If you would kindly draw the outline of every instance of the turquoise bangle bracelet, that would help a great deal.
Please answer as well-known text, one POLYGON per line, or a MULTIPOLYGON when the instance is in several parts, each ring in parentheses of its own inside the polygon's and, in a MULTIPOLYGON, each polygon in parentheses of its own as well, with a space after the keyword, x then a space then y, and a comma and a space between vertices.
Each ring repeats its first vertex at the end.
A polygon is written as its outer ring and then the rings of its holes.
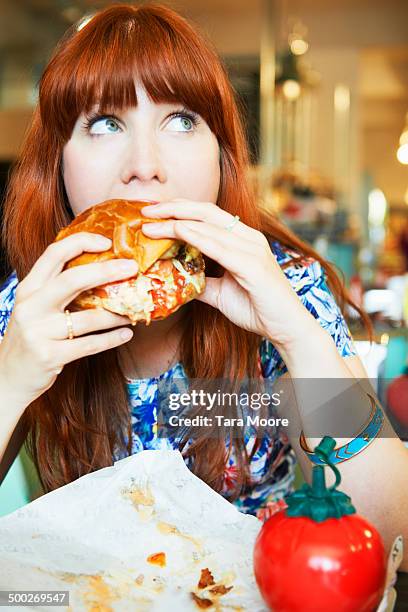
MULTIPOLYGON (((350 459, 366 449, 378 435, 384 423, 384 414, 380 406, 378 406, 374 398, 369 395, 373 405, 368 424, 364 428, 358 435, 358 436, 343 446, 334 449, 329 457, 332 464, 337 464, 350 459)), ((307 454, 312 462, 318 465, 326 465, 326 462, 324 461, 312 451, 307 446, 303 430, 300 435, 300 446, 307 454)))

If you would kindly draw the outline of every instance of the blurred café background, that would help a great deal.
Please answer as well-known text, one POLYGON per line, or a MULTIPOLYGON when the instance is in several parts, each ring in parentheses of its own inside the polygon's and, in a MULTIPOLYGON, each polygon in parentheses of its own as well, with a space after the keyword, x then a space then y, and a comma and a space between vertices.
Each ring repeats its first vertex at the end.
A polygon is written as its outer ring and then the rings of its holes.
MULTIPOLYGON (((354 311, 347 311, 347 318, 359 351, 396 428, 403 439, 408 440, 408 373, 407 352, 408 282, 408 0, 344 0, 336 3, 323 0, 172 0, 165 2, 195 22, 217 47, 229 72, 244 116, 252 163, 248 171, 257 190, 260 206, 270 207, 298 234, 338 267, 355 300, 365 308, 373 321, 375 342, 371 347, 354 311)), ((110 2, 84 0, 3 0, 0 6, 0 194, 4 192, 9 170, 16 158, 37 97, 38 80, 55 44, 67 28, 110 2)), ((10 273, 5 256, 1 253, 1 280, 10 273)))

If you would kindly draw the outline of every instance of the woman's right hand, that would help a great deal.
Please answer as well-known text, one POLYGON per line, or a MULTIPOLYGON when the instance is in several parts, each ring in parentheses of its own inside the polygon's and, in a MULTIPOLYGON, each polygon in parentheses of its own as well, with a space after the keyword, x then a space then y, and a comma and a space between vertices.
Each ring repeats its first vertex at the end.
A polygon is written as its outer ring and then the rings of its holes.
POLYGON ((15 303, 6 332, 0 346, 0 366, 1 374, 9 389, 27 406, 52 386, 65 364, 89 355, 95 354, 121 345, 130 340, 134 332, 123 326, 130 325, 130 318, 101 309, 90 309, 71 313, 74 338, 68 339, 67 321, 64 310, 73 299, 83 291, 106 283, 125 279, 134 276, 138 270, 137 262, 117 259, 78 266, 62 271, 66 263, 83 252, 105 251, 111 247, 111 241, 97 234, 86 232, 78 232, 48 246, 27 275, 17 286, 15 303), (120 327, 109 332, 92 335, 92 332, 120 327), (132 267, 123 270, 123 263, 130 263, 132 267), (124 331, 127 337, 121 336, 124 331))

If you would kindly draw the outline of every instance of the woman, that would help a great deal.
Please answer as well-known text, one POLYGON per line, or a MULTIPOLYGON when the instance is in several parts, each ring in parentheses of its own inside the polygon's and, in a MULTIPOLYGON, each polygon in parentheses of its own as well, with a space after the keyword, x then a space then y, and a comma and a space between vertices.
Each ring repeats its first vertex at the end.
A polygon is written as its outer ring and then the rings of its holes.
MULTIPOLYGON (((14 273, 1 289, 4 340, 0 346, 1 443, 2 455, 19 420, 46 492, 128 454, 163 444, 156 436, 158 382, 174 378, 264 378, 274 380, 281 376, 301 379, 366 377, 355 351, 347 327, 326 280, 342 306, 349 301, 331 266, 271 217, 260 213, 246 180, 247 150, 231 87, 216 54, 186 22, 169 8, 115 6, 98 13, 82 28, 73 28, 58 46, 41 80, 39 102, 5 201, 4 243, 14 273), (102 251, 110 246, 93 234, 76 234, 49 247, 58 232, 85 208, 113 197, 160 202, 145 208, 146 215, 173 219, 142 230, 151 237, 178 237, 198 247, 207 258, 207 285, 203 294, 165 320, 128 330, 126 318, 103 311, 72 313, 75 339, 68 339, 64 307, 83 289, 136 274, 136 268, 122 269, 116 263, 97 263, 62 272, 64 263, 83 251, 102 251)), ((246 512, 259 513, 290 490, 293 479, 294 453, 284 432, 275 438, 266 435, 255 440, 244 432, 230 444, 204 435, 183 447, 188 465, 196 474, 246 512)), ((387 542, 407 528, 400 511, 392 505, 393 496, 399 495, 399 507, 407 506, 408 488, 402 486, 408 458, 398 438, 377 439, 362 452, 340 466, 345 488, 361 512, 376 523, 387 542)), ((352 403, 364 411, 370 406, 365 391, 357 384, 352 385, 352 403)), ((307 474, 311 465, 295 440, 292 444, 307 474)), ((300 399, 298 407, 301 419, 308 409, 300 399)), ((312 444, 312 429, 305 427, 306 441, 312 444)))

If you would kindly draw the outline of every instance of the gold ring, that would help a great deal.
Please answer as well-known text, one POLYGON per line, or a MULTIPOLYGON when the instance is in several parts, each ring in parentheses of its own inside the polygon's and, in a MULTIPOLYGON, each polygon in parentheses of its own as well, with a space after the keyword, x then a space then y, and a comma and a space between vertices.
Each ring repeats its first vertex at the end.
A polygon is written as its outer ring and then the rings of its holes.
POLYGON ((66 322, 68 333, 68 335, 67 339, 71 339, 70 340, 74 338, 73 327, 72 318, 69 309, 65 309, 66 322))
POLYGON ((239 215, 235 215, 233 221, 224 228, 225 229, 228 231, 232 231, 232 230, 239 221, 240 219, 239 215))

